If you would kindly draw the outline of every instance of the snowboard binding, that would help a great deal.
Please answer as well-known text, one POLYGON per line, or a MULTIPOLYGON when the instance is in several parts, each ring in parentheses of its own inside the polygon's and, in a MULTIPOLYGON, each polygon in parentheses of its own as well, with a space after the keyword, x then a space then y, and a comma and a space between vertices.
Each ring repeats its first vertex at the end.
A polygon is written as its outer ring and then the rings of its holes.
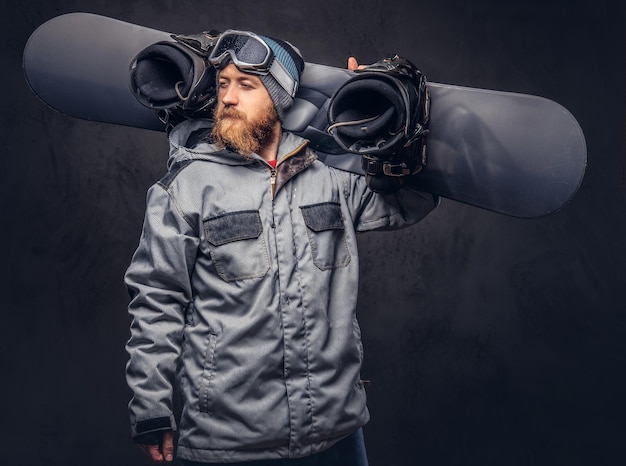
POLYGON ((339 87, 331 98, 328 110, 328 131, 345 151, 362 155, 362 166, 371 189, 377 192, 393 192, 403 185, 407 177, 418 173, 425 167, 427 159, 426 140, 430 108, 430 100, 425 76, 409 61, 397 55, 392 55, 357 72, 355 76, 339 87))
POLYGON ((216 100, 216 69, 208 63, 208 57, 220 34, 217 30, 193 35, 171 35, 172 41, 161 41, 151 45, 142 50, 135 56, 130 65, 130 87, 137 100, 145 106, 153 109, 157 112, 167 131, 186 119, 195 118, 212 118, 212 110, 216 100))

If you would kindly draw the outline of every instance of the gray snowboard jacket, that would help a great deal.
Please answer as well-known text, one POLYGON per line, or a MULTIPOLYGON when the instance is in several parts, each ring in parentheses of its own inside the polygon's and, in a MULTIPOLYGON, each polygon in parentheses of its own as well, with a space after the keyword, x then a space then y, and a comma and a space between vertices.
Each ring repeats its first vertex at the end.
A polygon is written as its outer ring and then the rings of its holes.
POLYGON ((256 155, 248 159, 205 143, 190 149, 183 146, 191 133, 207 123, 191 120, 173 129, 168 173, 149 190, 143 232, 125 279, 130 293, 131 335, 128 345, 127 381, 134 394, 129 405, 132 436, 165 429, 179 429, 178 456, 198 462, 231 462, 306 456, 326 449, 367 423, 369 416, 360 371, 363 354, 356 314, 359 267, 356 237, 358 231, 404 227, 420 220, 435 207, 435 198, 406 188, 393 195, 376 195, 367 188, 364 177, 328 167, 320 161, 301 138, 285 132, 280 145, 276 170, 256 155), (183 407, 178 424, 174 419, 174 386, 179 389, 183 407))

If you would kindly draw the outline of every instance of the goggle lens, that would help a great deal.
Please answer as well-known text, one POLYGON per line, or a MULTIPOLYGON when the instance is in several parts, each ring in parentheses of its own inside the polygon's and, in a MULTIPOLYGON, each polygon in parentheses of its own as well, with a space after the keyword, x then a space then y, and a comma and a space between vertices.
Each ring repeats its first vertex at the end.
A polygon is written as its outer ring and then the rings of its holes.
POLYGON ((258 71, 263 71, 267 72, 271 63, 272 53, 268 46, 261 40, 249 34, 235 31, 226 31, 220 38, 209 58, 210 62, 215 65, 219 65, 229 56, 236 65, 245 69, 251 67, 258 71))

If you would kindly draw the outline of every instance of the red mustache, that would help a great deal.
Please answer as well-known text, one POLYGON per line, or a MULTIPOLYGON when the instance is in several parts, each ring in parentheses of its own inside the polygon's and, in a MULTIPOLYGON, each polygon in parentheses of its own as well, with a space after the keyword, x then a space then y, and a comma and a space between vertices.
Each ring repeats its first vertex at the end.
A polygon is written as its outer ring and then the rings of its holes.
POLYGON ((224 107, 219 110, 215 116, 216 119, 230 118, 235 119, 246 120, 246 117, 244 113, 232 107, 224 107))

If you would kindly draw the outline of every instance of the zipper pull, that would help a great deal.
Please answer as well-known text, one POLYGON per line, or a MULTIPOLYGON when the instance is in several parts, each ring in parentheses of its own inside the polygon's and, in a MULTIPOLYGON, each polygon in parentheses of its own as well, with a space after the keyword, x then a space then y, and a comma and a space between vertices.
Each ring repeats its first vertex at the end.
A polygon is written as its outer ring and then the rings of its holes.
POLYGON ((272 168, 271 167, 270 181, 272 198, 274 198, 276 181, 277 174, 276 169, 272 168))

